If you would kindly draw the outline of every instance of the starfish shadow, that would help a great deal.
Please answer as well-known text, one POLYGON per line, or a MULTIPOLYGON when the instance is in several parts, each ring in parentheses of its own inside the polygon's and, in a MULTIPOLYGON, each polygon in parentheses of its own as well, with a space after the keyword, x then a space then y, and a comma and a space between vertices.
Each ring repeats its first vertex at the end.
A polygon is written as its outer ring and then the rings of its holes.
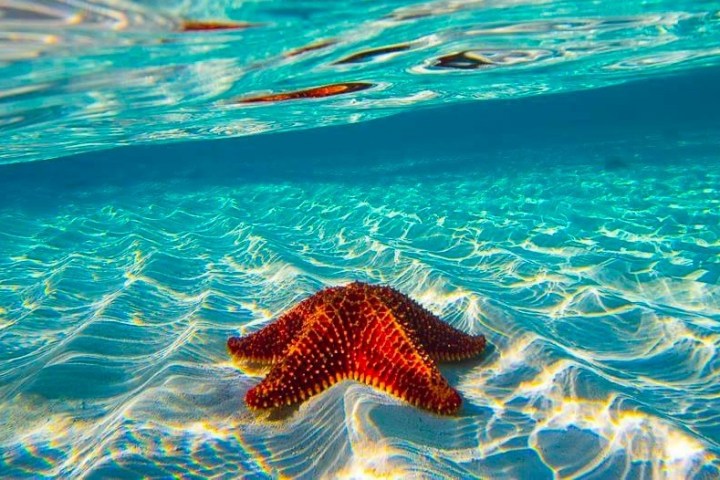
MULTIPOLYGON (((493 344, 487 343, 484 351, 476 357, 463 360, 457 362, 440 364, 439 367, 443 375, 454 388, 459 384, 463 376, 488 362, 488 359, 494 356, 498 350, 493 344)), ((484 411, 484 407, 470 403, 468 399, 464 397, 462 406, 457 415, 462 416, 475 415, 484 411)))
POLYGON ((267 421, 274 422, 281 422, 288 419, 293 416, 298 412, 300 408, 300 404, 295 404, 288 406, 284 406, 278 407, 262 413, 267 421))

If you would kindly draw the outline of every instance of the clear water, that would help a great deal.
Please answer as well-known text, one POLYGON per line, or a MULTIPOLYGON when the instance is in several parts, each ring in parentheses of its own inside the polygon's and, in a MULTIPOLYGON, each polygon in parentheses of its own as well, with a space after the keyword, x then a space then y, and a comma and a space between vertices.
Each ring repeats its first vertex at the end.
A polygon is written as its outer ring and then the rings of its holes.
POLYGON ((351 1, 332 6, 320 1, 152 1, 14 0, 0 5, 0 144, 0 162, 46 159, 79 152, 132 144, 234 136, 357 122, 428 106, 480 100, 504 99, 589 89, 720 63, 720 2, 704 0, 621 0, 601 1, 523 0, 351 1), (238 99, 341 82, 369 82, 373 87, 356 94, 290 104, 237 104, 238 99), (182 24, 191 20, 239 22, 249 28, 211 32, 181 32, 182 24), (439 60, 464 52, 486 60, 476 70, 471 62, 439 60), (379 55, 369 50, 403 45, 407 49, 379 55))
POLYGON ((0 478, 402 478, 717 478, 720 474, 720 107, 720 1, 581 2, 500 0, 465 2, 126 2, 0 2, 0 185, 0 478), (441 417, 420 411, 361 384, 346 382, 306 402, 286 418, 270 418, 247 411, 242 396, 260 377, 235 368, 224 349, 227 336, 255 330, 319 288, 355 280, 392 284, 465 332, 484 333, 493 347, 479 360, 441 367, 465 400, 459 416, 441 417), (247 103, 242 100, 349 82, 366 82, 370 88, 331 96, 247 103), (247 21, 251 26, 236 30, 187 31, 191 21, 247 21))

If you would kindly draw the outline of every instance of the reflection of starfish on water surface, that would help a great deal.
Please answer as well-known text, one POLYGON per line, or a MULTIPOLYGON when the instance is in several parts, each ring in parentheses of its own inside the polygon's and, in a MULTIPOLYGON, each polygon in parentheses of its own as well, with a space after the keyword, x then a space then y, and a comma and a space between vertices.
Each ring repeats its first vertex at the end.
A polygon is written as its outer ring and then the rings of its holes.
POLYGON ((269 408, 297 403, 345 379, 354 379, 379 388, 414 405, 443 414, 454 414, 461 406, 461 398, 442 376, 435 361, 466 359, 477 355, 485 348, 485 337, 468 335, 448 325, 408 297, 391 288, 355 282, 346 286, 325 289, 300 303, 265 328, 243 338, 233 337, 228 340, 229 351, 236 359, 271 364, 271 370, 262 382, 248 391, 245 399, 250 408, 269 408))

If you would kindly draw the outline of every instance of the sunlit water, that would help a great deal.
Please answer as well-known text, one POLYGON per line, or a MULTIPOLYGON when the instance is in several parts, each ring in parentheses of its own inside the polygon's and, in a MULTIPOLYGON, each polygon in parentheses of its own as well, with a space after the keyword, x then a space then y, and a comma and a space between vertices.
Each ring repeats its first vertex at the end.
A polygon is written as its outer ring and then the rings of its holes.
POLYGON ((484 478, 711 479, 720 477, 720 99, 719 2, 573 2, 489 0, 481 2, 296 2, 0 2, 0 163, 0 195, 0 478, 484 478), (393 285, 463 331, 486 335, 491 346, 482 358, 441 367, 465 401, 458 416, 442 417, 418 410, 369 387, 343 382, 282 416, 252 413, 243 402, 244 393, 262 378, 231 364, 224 346, 228 336, 254 331, 318 289, 355 280, 393 285), (346 83, 369 85, 321 98, 286 98, 288 93, 346 83), (245 22, 235 30, 187 31, 210 22, 245 22))
POLYGON ((645 0, 613 1, 515 0, 339 2, 295 1, 152 1, 16 0, 0 4, 0 162, 17 162, 127 144, 233 136, 361 121, 424 106, 581 90, 720 63, 720 2, 705 0, 645 0), (370 87, 355 93, 296 103, 237 103, 242 99, 345 82, 366 82, 370 87), (237 29, 198 32, 182 30, 195 22, 236 22, 237 29))

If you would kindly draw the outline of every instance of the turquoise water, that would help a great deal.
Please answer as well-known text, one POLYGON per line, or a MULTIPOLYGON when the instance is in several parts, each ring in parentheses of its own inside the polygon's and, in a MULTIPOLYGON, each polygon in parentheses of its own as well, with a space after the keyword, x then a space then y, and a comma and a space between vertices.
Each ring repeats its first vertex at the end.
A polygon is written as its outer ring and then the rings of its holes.
POLYGON ((15 0, 0 6, 0 141, 3 145, 0 162, 35 160, 124 145, 244 135, 358 122, 425 107, 481 100, 505 99, 583 90, 718 64, 720 45, 720 2, 704 0, 646 0, 614 1, 511 0, 343 2, 337 6, 315 1, 155 1, 15 0), (238 100, 263 94, 297 90, 342 82, 365 82, 373 86, 357 94, 291 104, 237 104, 238 100), (209 32, 180 31, 188 21, 236 22, 240 29, 209 32))
POLYGON ((8 2, 0 7, 0 363, 0 478, 476 478, 711 479, 720 476, 720 46, 720 2, 586 2, 489 0, 473 2, 240 2, 8 2), (318 289, 355 280, 393 285, 463 331, 486 335, 491 347, 482 358, 440 368, 465 401, 459 415, 444 418, 414 408, 357 382, 341 383, 280 418, 248 411, 243 394, 263 377, 232 365, 224 347, 228 336, 254 331, 318 289), (288 93, 347 83, 366 86, 319 98, 287 98, 288 93), (200 22, 247 22, 225 30, 189 31, 200 22))

